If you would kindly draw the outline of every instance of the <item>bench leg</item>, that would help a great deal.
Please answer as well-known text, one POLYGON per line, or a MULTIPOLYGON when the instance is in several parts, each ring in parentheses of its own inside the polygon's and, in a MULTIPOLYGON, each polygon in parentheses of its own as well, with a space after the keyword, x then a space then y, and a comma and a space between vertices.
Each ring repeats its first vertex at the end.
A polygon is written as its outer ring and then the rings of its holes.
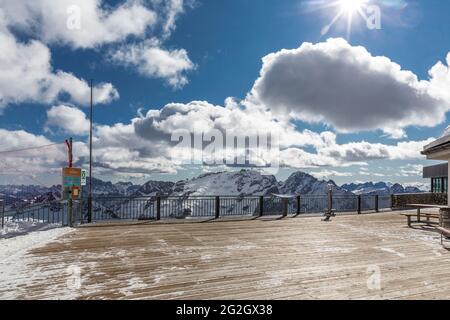
POLYGON ((421 208, 417 209, 417 220, 420 224, 421 221, 420 217, 421 213, 421 209, 419 209, 421 208))
POLYGON ((409 216, 407 216, 407 221, 408 227, 411 227, 411 217, 409 216))

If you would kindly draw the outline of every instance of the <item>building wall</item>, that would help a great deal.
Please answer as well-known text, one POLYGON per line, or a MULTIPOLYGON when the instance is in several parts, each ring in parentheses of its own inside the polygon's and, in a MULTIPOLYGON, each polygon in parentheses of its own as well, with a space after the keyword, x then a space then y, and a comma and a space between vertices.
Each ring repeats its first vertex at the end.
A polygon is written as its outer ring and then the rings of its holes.
POLYGON ((420 194, 401 194, 392 196, 392 208, 397 209, 401 209, 405 208, 409 204, 418 204, 441 205, 447 205, 447 193, 422 193, 420 194))
POLYGON ((430 178, 431 188, 431 193, 448 193, 448 163, 443 163, 441 164, 425 167, 423 169, 423 178, 430 178))

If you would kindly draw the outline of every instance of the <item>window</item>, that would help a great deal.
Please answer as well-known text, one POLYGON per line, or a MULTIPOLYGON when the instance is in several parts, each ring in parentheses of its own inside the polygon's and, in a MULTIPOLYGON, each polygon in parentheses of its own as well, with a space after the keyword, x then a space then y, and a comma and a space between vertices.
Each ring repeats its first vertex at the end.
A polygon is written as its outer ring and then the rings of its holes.
POLYGON ((444 178, 432 178, 431 181, 431 185, 432 189, 431 189, 433 193, 447 193, 448 191, 448 178, 446 177, 444 178))

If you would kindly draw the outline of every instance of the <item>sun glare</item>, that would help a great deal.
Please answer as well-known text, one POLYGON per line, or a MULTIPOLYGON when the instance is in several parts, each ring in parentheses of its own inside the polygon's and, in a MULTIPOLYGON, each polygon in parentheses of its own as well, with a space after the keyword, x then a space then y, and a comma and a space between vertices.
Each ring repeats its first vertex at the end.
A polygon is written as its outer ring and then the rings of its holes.
POLYGON ((361 10, 366 1, 364 0, 340 0, 340 4, 341 10, 347 13, 353 13, 357 11, 361 10))

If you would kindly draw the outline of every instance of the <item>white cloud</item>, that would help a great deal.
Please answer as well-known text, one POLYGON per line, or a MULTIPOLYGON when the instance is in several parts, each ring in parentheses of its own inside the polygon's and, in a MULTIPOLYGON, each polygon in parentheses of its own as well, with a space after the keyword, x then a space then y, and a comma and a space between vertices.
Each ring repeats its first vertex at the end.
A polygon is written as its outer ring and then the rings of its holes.
MULTIPOLYGON (((280 154, 269 151, 257 154, 252 150, 248 150, 255 160, 253 164, 262 165, 269 163, 273 163, 274 157, 278 157, 279 166, 299 169, 323 167, 347 167, 353 165, 365 165, 372 160, 401 160, 422 158, 419 151, 431 140, 402 142, 392 145, 387 145, 379 143, 357 142, 338 144, 334 133, 328 132, 317 133, 307 130, 299 131, 289 122, 275 121, 269 112, 259 109, 250 109, 239 105, 231 99, 227 99, 225 107, 213 105, 203 101, 194 101, 188 104, 172 103, 165 106, 160 110, 151 110, 145 115, 132 119, 129 124, 118 124, 111 126, 96 126, 95 145, 107 148, 126 148, 125 154, 131 153, 137 159, 148 161, 155 158, 171 160, 170 171, 175 170, 177 166, 192 160, 192 151, 189 147, 184 149, 174 148, 174 144, 170 141, 172 133, 180 129, 198 133, 211 134, 216 130, 223 133, 223 139, 228 134, 242 138, 246 136, 250 137, 269 132, 278 134, 280 138, 280 154), (305 146, 313 149, 306 152, 305 146)), ((245 150, 238 149, 238 155, 245 154, 245 150)), ((168 162, 161 162, 160 170, 168 162)), ((113 166, 113 158, 107 161, 113 166)), ((194 153, 201 156, 200 149, 194 153)))
MULTIPOLYGON (((66 94, 70 102, 85 105, 89 104, 90 92, 89 86, 86 81, 78 78, 72 74, 59 70, 53 70, 51 63, 51 57, 50 50, 42 42, 35 40, 24 43, 18 41, 0 21, 0 71, 0 110, 10 104, 17 104, 29 102, 44 104, 48 104, 56 102, 60 100, 61 95, 66 94)), ((108 103, 112 100, 118 98, 118 91, 109 83, 103 83, 96 86, 94 97, 96 103, 108 103)), ((0 8, 0 20, 4 16, 0 8)))
POLYGON ((441 62, 439 62, 429 70, 430 82, 430 94, 441 99, 446 101, 450 101, 450 89, 449 91, 450 85, 450 51, 447 56, 446 61, 447 65, 441 62))
POLYGON ((181 0, 167 0, 166 3, 165 9, 166 15, 164 23, 162 28, 163 30, 163 37, 168 37, 175 30, 176 26, 176 21, 179 15, 183 13, 184 13, 184 7, 186 3, 185 1, 181 0))
POLYGON ((421 141, 415 141, 399 142, 394 145, 387 145, 380 143, 369 143, 364 141, 360 142, 353 142, 339 145, 334 141, 324 148, 319 149, 319 153, 326 156, 338 159, 345 162, 352 162, 376 160, 381 160, 385 159, 392 160, 419 159, 425 158, 420 153, 423 149, 423 147, 433 141, 435 138, 431 138, 421 141))
POLYGON ((127 44, 112 52, 110 56, 112 62, 122 65, 135 67, 139 73, 147 77, 165 79, 169 85, 175 88, 179 88, 187 84, 188 80, 185 73, 195 69, 195 64, 189 59, 187 51, 182 49, 169 50, 162 48, 160 42, 155 39, 150 39, 136 44, 127 44))
POLYGON ((430 70, 431 81, 419 81, 416 75, 410 71, 402 70, 401 66, 382 56, 373 56, 363 47, 353 47, 343 39, 330 39, 325 42, 316 44, 304 43, 297 49, 280 51, 270 54, 263 58, 263 66, 251 92, 247 98, 251 103, 259 103, 278 113, 279 117, 293 117, 311 123, 321 122, 332 126, 339 132, 347 133, 380 129, 390 136, 397 138, 405 136, 404 128, 411 126, 432 127, 445 121, 445 114, 450 108, 448 89, 450 74, 448 67, 439 63, 430 70))
POLYGON ((423 172, 423 166, 421 165, 408 164, 399 168, 399 172, 395 175, 406 177, 415 176, 422 176, 423 172))
POLYGON ((332 170, 320 170, 322 171, 318 171, 310 172, 310 174, 318 179, 331 179, 335 177, 350 177, 354 174, 347 172, 340 172, 332 170))
POLYGON ((64 144, 56 145, 50 145, 54 143, 41 135, 35 135, 22 130, 10 131, 4 129, 0 129, 0 150, 1 154, 0 173, 3 175, 29 175, 33 176, 39 173, 48 173, 56 166, 62 165, 67 157, 64 148, 64 144), (41 146, 48 146, 44 148, 24 150, 22 149, 39 147, 41 146), (21 151, 2 153, 10 150, 23 150, 21 151))
POLYGON ((63 105, 54 106, 47 111, 47 116, 46 129, 53 126, 60 128, 65 132, 70 134, 81 135, 87 134, 89 132, 90 124, 89 120, 86 118, 86 114, 82 111, 74 107, 67 106, 63 105))
POLYGON ((130 36, 144 37, 146 30, 157 22, 157 14, 152 10, 146 7, 144 1, 136 0, 128 0, 114 7, 108 7, 104 0, 57 0, 35 0, 31 1, 21 0, 0 0, 0 7, 4 9, 7 14, 5 18, 7 23, 16 27, 27 33, 29 33, 47 43, 57 43, 66 44, 76 48, 92 48, 105 44, 124 40, 130 36), (75 20, 79 19, 79 23, 75 20))
MULTIPOLYGON (((74 49, 99 49, 108 44, 110 55, 115 63, 131 67, 144 76, 163 79, 172 87, 179 88, 188 83, 186 72, 195 69, 195 65, 189 58, 185 49, 165 49, 163 43, 175 28, 177 19, 184 11, 186 6, 192 6, 192 1, 174 0, 167 1, 151 0, 125 0, 113 6, 102 0, 55 0, 16 1, 0 0, 1 35, 10 39, 9 43, 16 42, 16 50, 0 47, 4 51, 5 65, 18 70, 7 75, 10 79, 20 76, 19 71, 24 71, 31 67, 31 72, 25 79, 29 78, 34 86, 18 95, 13 81, 14 92, 9 87, 4 88, 0 85, 0 107, 10 103, 33 102, 53 103, 61 93, 69 93, 73 103, 79 104, 86 103, 89 90, 87 83, 71 74, 61 71, 52 72, 50 51, 46 45, 59 45, 68 46, 74 49), (26 38, 31 39, 28 43, 19 43, 10 30, 17 31, 26 38), (31 56, 31 61, 23 60, 31 56), (123 45, 117 47, 118 42, 123 45)), ((118 97, 118 92, 110 83, 97 85, 96 100, 106 103, 118 97)))

